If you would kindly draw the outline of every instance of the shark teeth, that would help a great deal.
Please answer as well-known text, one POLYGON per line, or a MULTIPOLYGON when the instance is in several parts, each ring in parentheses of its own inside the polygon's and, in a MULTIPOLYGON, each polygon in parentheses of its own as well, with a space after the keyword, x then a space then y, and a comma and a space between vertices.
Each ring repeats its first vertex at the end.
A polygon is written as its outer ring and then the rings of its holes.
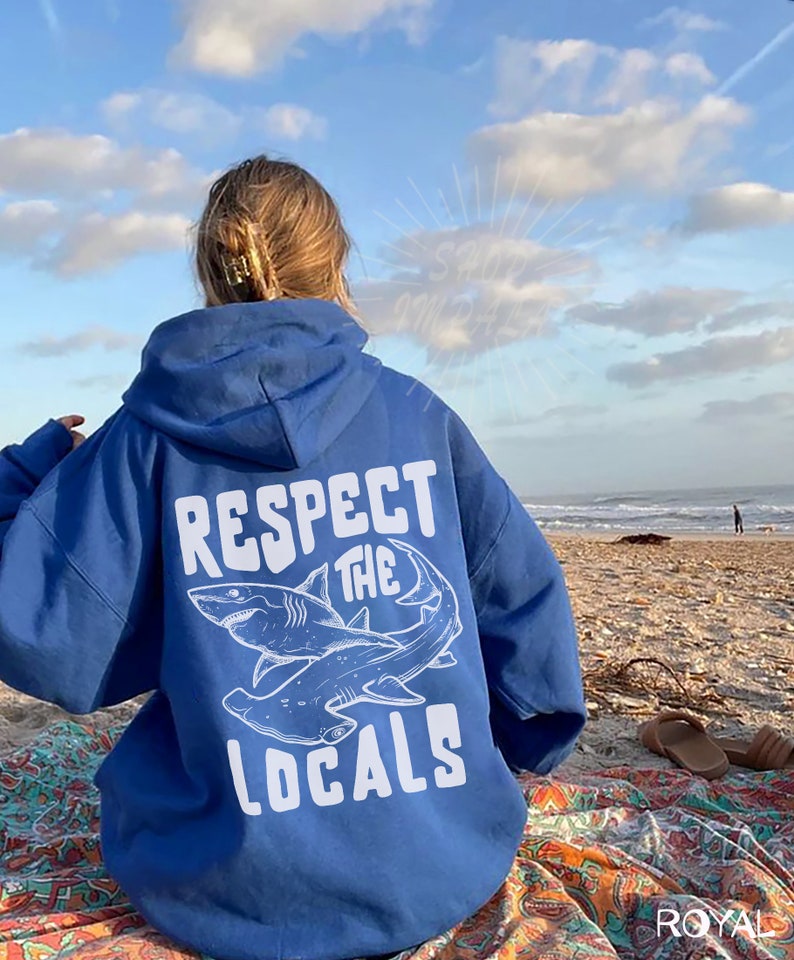
POLYGON ((220 626, 227 629, 235 624, 244 622, 251 618, 256 611, 256 608, 252 609, 235 612, 227 616, 219 622, 220 626))

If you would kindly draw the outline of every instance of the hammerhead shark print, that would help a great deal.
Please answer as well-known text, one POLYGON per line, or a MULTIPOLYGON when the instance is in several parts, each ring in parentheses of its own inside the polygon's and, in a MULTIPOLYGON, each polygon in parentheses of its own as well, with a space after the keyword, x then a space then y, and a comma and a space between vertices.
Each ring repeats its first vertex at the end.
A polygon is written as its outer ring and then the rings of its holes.
POLYGON ((267 691, 257 697, 238 687, 223 699, 225 709, 258 732, 288 743, 312 744, 335 743, 352 733, 358 725, 344 710, 357 702, 366 702, 397 706, 419 705, 425 700, 407 685, 427 668, 451 667, 457 662, 448 648, 461 631, 457 598, 449 583, 433 564, 412 546, 391 538, 389 542, 408 556, 418 574, 416 585, 395 603, 419 607, 419 621, 400 632, 380 633, 371 630, 366 606, 347 624, 331 606, 327 588, 327 563, 316 570, 297 588, 260 584, 228 584, 188 590, 189 597, 207 619, 229 631, 235 640, 262 653, 253 673, 254 689, 267 691))

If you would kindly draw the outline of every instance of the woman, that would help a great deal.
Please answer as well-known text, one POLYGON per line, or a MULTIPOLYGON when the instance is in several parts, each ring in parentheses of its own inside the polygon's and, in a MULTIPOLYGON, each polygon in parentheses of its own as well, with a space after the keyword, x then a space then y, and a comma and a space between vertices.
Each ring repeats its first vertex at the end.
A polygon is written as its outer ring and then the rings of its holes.
POLYGON ((144 350, 142 368, 115 415, 68 457, 77 418, 47 425, 23 445, 5 450, 0 486, 6 522, 0 578, 0 678, 18 689, 81 714, 154 690, 99 771, 103 853, 109 870, 149 922, 173 938, 214 957, 241 960, 305 957, 326 960, 398 951, 452 927, 488 900, 507 876, 525 823, 525 803, 510 768, 547 772, 569 753, 585 719, 574 626, 561 570, 538 530, 457 416, 427 389, 362 352, 367 337, 353 317, 344 271, 350 246, 336 204, 312 175, 292 164, 258 157, 225 173, 212 188, 197 234, 197 267, 207 306, 158 326, 144 350))

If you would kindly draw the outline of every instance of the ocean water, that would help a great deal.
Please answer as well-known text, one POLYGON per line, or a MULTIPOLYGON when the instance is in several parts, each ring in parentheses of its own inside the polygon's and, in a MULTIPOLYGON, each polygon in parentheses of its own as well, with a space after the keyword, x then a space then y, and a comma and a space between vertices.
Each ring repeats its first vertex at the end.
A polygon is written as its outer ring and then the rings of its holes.
POLYGON ((743 515, 745 533, 758 532, 762 526, 774 525, 776 533, 794 533, 794 485, 737 488, 717 488, 583 496, 533 497, 521 498, 524 505, 541 528, 551 531, 658 532, 685 532, 700 533, 733 532, 733 517, 732 504, 736 503, 743 515))

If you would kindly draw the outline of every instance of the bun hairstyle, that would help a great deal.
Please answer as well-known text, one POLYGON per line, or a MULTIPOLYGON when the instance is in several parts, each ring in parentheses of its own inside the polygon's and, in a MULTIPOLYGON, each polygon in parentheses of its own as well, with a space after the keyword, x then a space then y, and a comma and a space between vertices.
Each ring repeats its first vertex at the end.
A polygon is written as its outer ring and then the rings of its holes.
POLYGON ((350 313, 354 310, 344 271, 351 245, 336 203, 325 189, 312 175, 296 164, 270 159, 263 155, 243 162, 220 176, 211 187, 207 204, 198 225, 196 241, 196 269, 208 306, 286 298, 318 298, 337 302, 350 313))

